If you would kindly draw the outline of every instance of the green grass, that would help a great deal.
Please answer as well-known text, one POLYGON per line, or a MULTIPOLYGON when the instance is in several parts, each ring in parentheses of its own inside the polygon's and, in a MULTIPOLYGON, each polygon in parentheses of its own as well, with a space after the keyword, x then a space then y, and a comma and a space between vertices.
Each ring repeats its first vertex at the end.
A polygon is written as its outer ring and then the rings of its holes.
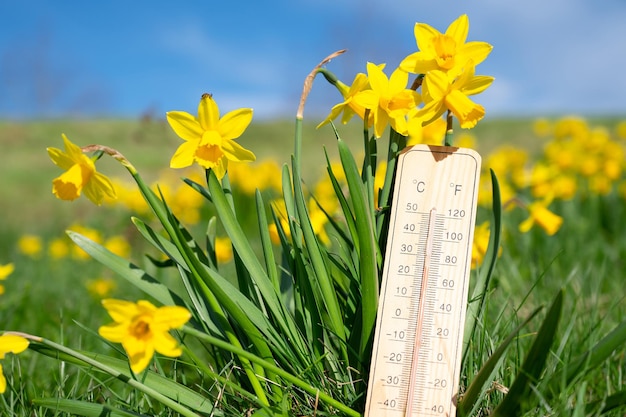
MULTIPOLYGON (((67 226, 77 220, 97 227, 114 228, 139 241, 127 213, 122 214, 108 207, 95 208, 84 199, 71 203, 58 201, 51 195, 51 180, 61 172, 49 161, 45 147, 62 147, 61 132, 80 145, 100 143, 117 149, 130 159, 148 181, 157 179, 180 142, 164 121, 107 120, 103 121, 60 120, 22 123, 0 122, 0 146, 4 148, 0 173, 5 182, 0 189, 0 201, 3 218, 0 224, 0 264, 14 262, 17 270, 4 283, 7 292, 1 296, 0 329, 27 331, 84 350, 110 353, 114 350, 93 333, 110 318, 84 287, 86 280, 100 276, 116 277, 94 261, 50 260, 45 255, 32 259, 18 253, 14 244, 23 233, 35 233, 47 240, 60 235, 67 226)), ((564 217, 564 225, 555 237, 547 237, 540 228, 521 235, 516 226, 527 216, 519 210, 504 212, 502 256, 497 263, 485 313, 479 324, 474 347, 467 358, 462 384, 468 383, 511 330, 540 306, 546 306, 521 332, 509 348, 475 415, 487 415, 504 397, 499 387, 510 387, 556 294, 563 289, 563 312, 543 375, 552 375, 589 349, 626 319, 626 294, 623 286, 626 254, 626 202, 615 194, 607 197, 576 198, 572 201, 558 202, 552 209, 564 217)), ((103 376, 28 351, 16 358, 2 361, 4 372, 16 388, 0 398, 0 410, 17 415, 65 415, 31 405, 30 399, 44 397, 62 397, 100 402, 106 397, 127 407, 162 416, 173 414, 118 383, 112 391, 100 389, 103 376)), ((539 401, 525 415, 596 415, 597 408, 583 409, 589 399, 600 399, 625 389, 625 350, 622 346, 597 368, 591 370, 548 402, 539 401)), ((485 120, 472 132, 478 139, 478 150, 484 155, 503 143, 525 148, 536 155, 543 143, 533 135, 530 119, 485 120)), ((253 123, 240 140, 241 144, 254 151, 259 159, 272 158, 287 164, 293 151, 293 122, 253 123)), ((323 145, 334 158, 338 152, 331 128, 315 130, 314 125, 305 125, 303 169, 305 181, 312 183, 324 172, 323 145)), ((357 154, 362 145, 360 128, 351 125, 338 127, 342 136, 357 154)), ((142 255, 142 245, 136 245, 132 258, 168 283, 174 283, 175 275, 152 268, 142 255)), ((141 293, 121 280, 113 296, 129 299, 141 298, 141 293)), ((126 175, 119 165, 105 159, 99 169, 112 176, 126 175)), ((257 239, 257 230, 249 226, 245 230, 252 240, 257 239)), ((197 383, 196 377, 182 374, 177 377, 197 383)), ((611 118, 603 123, 610 128, 617 122, 611 118)), ((488 218, 489 212, 481 210, 480 217, 488 218)), ((608 415, 623 415, 623 408, 608 415)), ((540 385, 535 390, 546 393, 540 385)))

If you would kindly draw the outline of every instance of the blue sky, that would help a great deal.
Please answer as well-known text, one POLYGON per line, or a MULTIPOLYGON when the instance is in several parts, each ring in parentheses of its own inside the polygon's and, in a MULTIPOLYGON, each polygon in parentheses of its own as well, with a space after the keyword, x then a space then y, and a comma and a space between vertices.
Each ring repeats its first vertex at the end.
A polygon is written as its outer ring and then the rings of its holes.
MULTIPOLYGON (((372 0, 168 1, 53 1, 34 0, 5 2, 0 7, 0 119, 50 117, 137 117, 146 113, 160 118, 169 110, 195 111, 202 92, 212 93, 223 112, 242 107, 254 107, 256 118, 294 117, 305 76, 322 58, 336 50, 345 48, 349 51, 326 66, 348 84, 357 72, 364 72, 367 61, 387 64, 389 70, 395 67, 403 57, 417 50, 412 30, 415 22, 425 22, 442 31, 463 12, 470 18, 469 40, 487 41, 495 47, 491 55, 477 69, 478 73, 496 77, 493 86, 475 99, 485 106, 488 115, 626 114, 626 2, 622 0, 542 0, 514 1, 496 0, 468 1, 372 0)), ((320 77, 316 82, 304 115, 323 116, 341 97, 320 77)))

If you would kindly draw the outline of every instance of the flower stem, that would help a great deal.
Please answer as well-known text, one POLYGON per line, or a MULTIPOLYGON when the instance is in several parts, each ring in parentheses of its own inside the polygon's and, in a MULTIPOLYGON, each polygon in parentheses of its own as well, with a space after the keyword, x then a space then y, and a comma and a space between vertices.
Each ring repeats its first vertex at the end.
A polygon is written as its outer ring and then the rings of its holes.
POLYGON ((452 112, 448 110, 446 117, 446 131, 444 139, 444 146, 453 146, 453 116, 452 112))

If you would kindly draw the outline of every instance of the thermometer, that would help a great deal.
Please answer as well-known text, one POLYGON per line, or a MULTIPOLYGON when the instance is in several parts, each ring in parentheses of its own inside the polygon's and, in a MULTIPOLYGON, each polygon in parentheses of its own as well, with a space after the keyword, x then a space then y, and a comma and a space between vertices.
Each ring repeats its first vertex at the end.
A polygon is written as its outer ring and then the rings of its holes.
POLYGON ((460 372, 464 324, 467 298, 481 159, 478 153, 471 149, 437 146, 418 145, 405 149, 399 156, 390 219, 366 402, 365 417, 409 417, 434 416, 451 417, 455 415, 460 372))

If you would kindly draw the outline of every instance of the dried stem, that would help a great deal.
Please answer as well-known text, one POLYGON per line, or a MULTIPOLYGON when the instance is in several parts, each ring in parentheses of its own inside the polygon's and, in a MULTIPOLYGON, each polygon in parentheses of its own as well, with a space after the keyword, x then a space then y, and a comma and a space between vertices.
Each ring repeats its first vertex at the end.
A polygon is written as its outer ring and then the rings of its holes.
POLYGON ((304 82, 303 90, 300 101, 296 117, 301 120, 303 117, 304 106, 309 93, 312 87, 313 81, 317 73, 318 69, 329 62, 334 58, 346 52, 346 48, 333 53, 328 56, 316 66, 306 78, 304 82))

